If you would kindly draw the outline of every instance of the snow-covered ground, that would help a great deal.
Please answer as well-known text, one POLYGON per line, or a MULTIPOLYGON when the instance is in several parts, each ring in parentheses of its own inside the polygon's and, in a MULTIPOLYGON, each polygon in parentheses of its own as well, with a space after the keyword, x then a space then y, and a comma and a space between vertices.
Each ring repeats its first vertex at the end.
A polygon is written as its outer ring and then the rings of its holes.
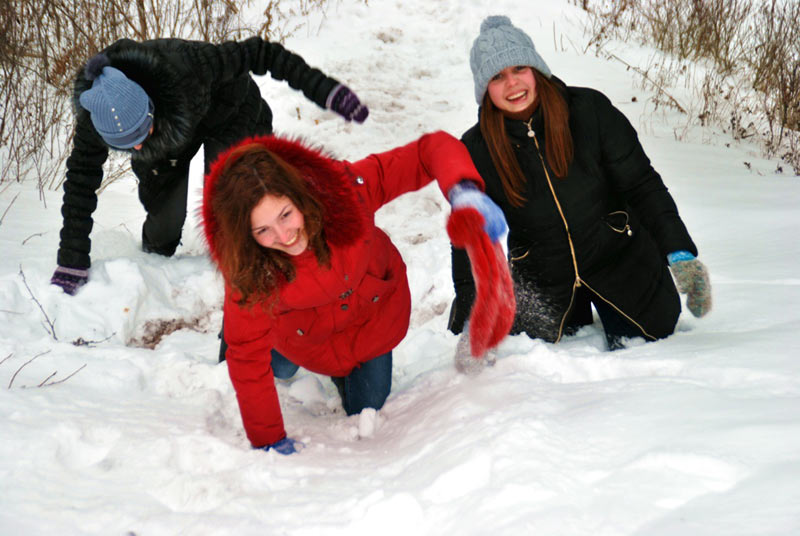
MULTIPOLYGON (((355 89, 372 111, 365 125, 349 125, 266 76, 258 80, 274 111, 276 131, 305 136, 348 160, 400 145, 429 130, 444 129, 458 136, 477 119, 467 53, 484 15, 505 14, 529 33, 553 72, 570 84, 594 86, 608 94, 638 128, 645 148, 667 183, 711 273, 715 311, 700 321, 684 312, 674 337, 607 354, 598 324, 554 346, 516 335, 501 343, 497 365, 472 379, 457 374, 451 362, 456 340, 445 328, 452 293, 445 222, 448 207, 435 186, 409 195, 382 210, 378 220, 400 247, 409 269, 414 305, 411 332, 396 350, 393 392, 379 414, 345 417, 329 380, 306 373, 278 386, 288 432, 308 445, 299 455, 286 456, 249 449, 225 366, 216 364, 222 283, 206 257, 196 218, 187 223, 183 245, 172 260, 142 253, 138 239, 143 216, 132 177, 117 182, 101 195, 94 223, 91 280, 74 298, 49 285, 58 243, 60 192, 46 191, 42 201, 34 184, 0 183, 0 535, 323 534, 791 535, 800 533, 800 188, 799 178, 775 173, 777 164, 709 129, 684 131, 685 117, 648 104, 649 96, 622 64, 584 54, 583 13, 569 1, 536 2, 533 9, 511 0, 375 0, 341 0, 286 42, 288 46, 355 89), (190 326, 166 336, 151 350, 154 332, 170 323, 190 326)), ((632 63, 647 61, 653 52, 619 44, 616 52, 632 63)), ((202 159, 192 168, 193 204, 197 205, 202 159)), ((690 102, 691 91, 674 87, 673 93, 690 102)))

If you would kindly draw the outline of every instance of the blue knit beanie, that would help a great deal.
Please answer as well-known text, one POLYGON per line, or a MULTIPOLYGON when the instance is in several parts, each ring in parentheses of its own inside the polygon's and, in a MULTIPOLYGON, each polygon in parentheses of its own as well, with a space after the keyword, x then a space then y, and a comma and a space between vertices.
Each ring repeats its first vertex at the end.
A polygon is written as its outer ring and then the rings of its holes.
POLYGON ((90 112, 92 124, 108 145, 120 149, 129 149, 143 142, 148 135, 153 122, 153 103, 141 86, 127 78, 120 70, 110 66, 110 60, 103 54, 99 54, 88 61, 84 72, 88 80, 93 80, 92 88, 81 93, 79 100, 81 106, 90 112))
POLYGON ((490 79, 505 68, 520 65, 524 65, 532 67, 549 79, 551 75, 551 71, 542 58, 537 52, 531 39, 526 33, 513 25, 507 16, 488 16, 481 24, 480 33, 473 43, 470 53, 470 65, 473 75, 476 102, 480 105, 488 86, 490 79))

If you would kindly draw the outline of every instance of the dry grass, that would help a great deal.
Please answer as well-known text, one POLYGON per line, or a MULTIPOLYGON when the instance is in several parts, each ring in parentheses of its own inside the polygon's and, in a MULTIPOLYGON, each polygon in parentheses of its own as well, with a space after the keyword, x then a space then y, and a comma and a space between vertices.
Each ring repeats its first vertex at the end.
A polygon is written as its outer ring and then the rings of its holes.
MULTIPOLYGON (((657 74, 649 77, 667 81, 685 77, 685 60, 700 62, 709 67, 695 83, 700 102, 691 120, 703 125, 712 124, 719 126, 735 139, 752 138, 758 140, 766 157, 779 157, 800 176, 800 3, 795 0, 765 0, 761 2, 746 0, 624 0, 616 2, 581 0, 580 4, 591 16, 589 45, 600 53, 608 39, 633 40, 658 48, 675 60, 660 64, 657 74)), ((655 84, 659 99, 668 84, 655 84)))
POLYGON ((168 336, 179 330, 186 329, 198 332, 203 332, 207 331, 208 318, 205 316, 196 318, 188 319, 179 318, 175 319, 163 319, 147 321, 142 329, 142 333, 128 341, 128 346, 131 346, 150 349, 155 349, 164 337, 168 336))

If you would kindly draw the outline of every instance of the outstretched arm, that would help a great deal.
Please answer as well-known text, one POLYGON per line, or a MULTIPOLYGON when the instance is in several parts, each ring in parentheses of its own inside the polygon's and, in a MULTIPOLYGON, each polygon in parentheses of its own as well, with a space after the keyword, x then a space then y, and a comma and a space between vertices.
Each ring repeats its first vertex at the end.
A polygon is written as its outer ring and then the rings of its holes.
POLYGON ((232 41, 217 45, 207 45, 201 49, 202 63, 212 70, 212 78, 222 82, 233 79, 251 72, 256 75, 270 74, 273 79, 287 81, 290 87, 303 92, 306 97, 321 107, 337 112, 347 120, 364 121, 368 114, 368 109, 360 101, 352 91, 337 80, 328 76, 318 69, 309 66, 301 56, 284 48, 281 44, 267 41, 259 37, 253 37, 243 41, 232 41))
POLYGON ((509 269, 499 240, 508 229, 501 209, 482 192, 483 182, 473 164, 466 147, 459 141, 444 132, 437 132, 422 137, 416 141, 388 152, 371 156, 352 165, 350 170, 362 177, 370 194, 373 211, 403 193, 420 188, 435 179, 453 207, 447 225, 448 233, 454 246, 466 249, 477 290, 477 296, 468 313, 470 318, 470 352, 473 357, 481 359, 487 350, 497 345, 510 330, 515 311, 515 301, 509 269))
POLYGON ((403 194, 420 189, 435 180, 446 198, 453 187, 464 180, 474 183, 478 189, 483 189, 483 181, 473 164, 468 152, 462 143, 447 133, 439 131, 424 135, 412 142, 385 152, 374 154, 349 165, 351 171, 364 180, 371 204, 370 208, 374 211, 403 194))
POLYGON ((67 170, 61 211, 63 219, 57 256, 58 267, 52 277, 51 283, 59 286, 70 295, 74 294, 88 279, 91 243, 89 238, 93 225, 92 215, 97 205, 97 190, 101 184, 103 173, 102 167, 108 155, 108 150, 92 127, 87 113, 80 113, 78 118, 72 151, 66 162, 67 170))

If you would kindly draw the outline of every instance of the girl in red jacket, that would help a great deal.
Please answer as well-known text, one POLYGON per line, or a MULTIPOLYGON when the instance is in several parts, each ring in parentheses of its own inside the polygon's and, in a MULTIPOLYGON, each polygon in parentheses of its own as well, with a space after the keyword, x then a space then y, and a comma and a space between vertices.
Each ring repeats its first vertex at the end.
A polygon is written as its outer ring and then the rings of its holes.
POLYGON ((406 336, 411 305, 405 263, 387 235, 373 223, 375 211, 401 194, 421 188, 435 179, 456 208, 474 208, 484 217, 484 230, 494 243, 506 229, 502 213, 481 191, 483 183, 462 143, 444 132, 436 132, 401 147, 351 163, 333 159, 299 141, 271 136, 246 139, 222 154, 206 176, 203 207, 204 228, 211 253, 225 280, 224 325, 225 355, 248 439, 255 448, 274 449, 283 454, 294 453, 300 444, 286 435, 273 378, 290 378, 299 367, 333 378, 347 415, 359 414, 366 407, 381 409, 391 389, 392 349, 406 336))

